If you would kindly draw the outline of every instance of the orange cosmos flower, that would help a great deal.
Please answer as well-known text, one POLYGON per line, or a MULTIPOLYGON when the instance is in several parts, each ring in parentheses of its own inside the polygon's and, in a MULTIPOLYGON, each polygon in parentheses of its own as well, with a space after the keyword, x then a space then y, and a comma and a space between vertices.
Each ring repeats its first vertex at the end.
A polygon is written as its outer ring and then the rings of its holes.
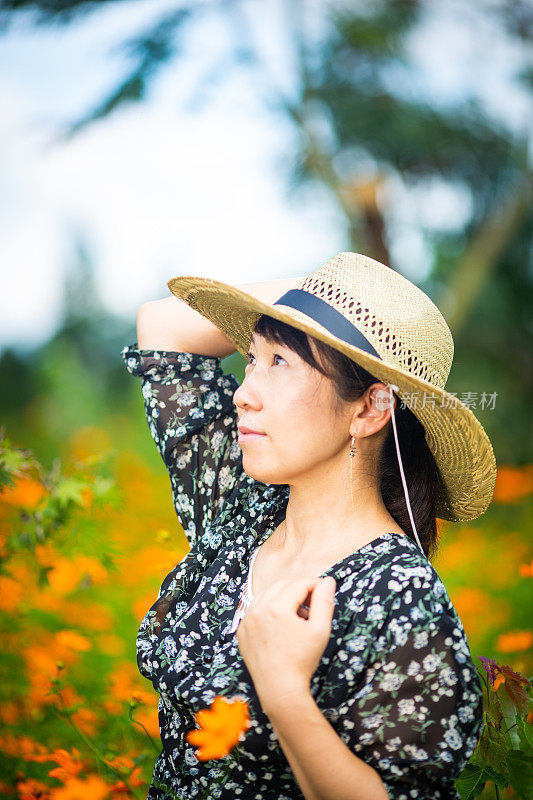
POLYGON ((231 701, 221 696, 216 696, 210 708, 199 710, 194 717, 201 728, 186 733, 186 738, 189 744, 200 747, 195 754, 198 759, 202 761, 221 758, 228 754, 241 739, 243 734, 250 725, 248 704, 245 700, 235 699, 231 701))
POLYGON ((74 631, 64 629, 53 636, 49 636, 28 646, 24 652, 30 686, 29 695, 39 706, 45 703, 54 703, 54 698, 48 694, 51 687, 51 679, 57 677, 58 670, 57 665, 58 661, 69 667, 79 660, 80 653, 91 649, 91 641, 74 631))
POLYGON ((34 509, 40 502, 47 491, 41 482, 26 475, 21 475, 14 478, 15 482, 12 486, 3 486, 0 490, 0 501, 11 506, 27 509, 34 509))
POLYGON ((90 736, 95 736, 98 728, 98 715, 91 709, 83 706, 72 713, 72 720, 83 733, 90 736))
POLYGON ((501 652, 519 652, 528 650, 533 644, 533 631, 513 631, 502 634, 498 637, 496 644, 496 649, 501 652))
POLYGON ((62 630, 57 632, 55 638, 56 645, 60 648, 64 648, 65 647, 79 652, 82 651, 87 651, 91 649, 91 643, 87 638, 72 630, 62 630))
POLYGON ((23 595, 23 586, 11 576, 5 575, 0 575, 0 610, 4 611, 9 613, 15 611, 23 595))
POLYGON ((71 685, 63 685, 57 693, 57 700, 60 705, 72 711, 76 707, 82 707, 83 699, 71 685))
POLYGON ((500 685, 503 685, 509 698, 521 715, 526 714, 528 701, 528 695, 526 687, 531 685, 530 681, 524 676, 517 672, 507 665, 499 664, 493 659, 481 656, 478 656, 493 688, 496 691, 500 685))
POLYGON ((493 688, 495 692, 499 687, 501 685, 505 683, 505 677, 506 676, 501 673, 497 673, 495 678, 494 681, 493 688))
POLYGON ((46 754, 47 750, 45 746, 33 740, 27 736, 17 736, 13 734, 7 733, 0 738, 0 749, 8 755, 17 756, 26 760, 32 760, 36 761, 40 759, 42 755, 46 754))
POLYGON ((133 770, 135 765, 133 759, 127 756, 116 756, 111 759, 106 759, 106 763, 118 771, 122 773, 129 773, 133 770))
POLYGON ((523 577, 533 577, 533 561, 532 559, 531 564, 521 564, 519 567, 519 574, 523 577))
POLYGON ((14 701, 7 701, 0 706, 0 722, 10 725, 12 725, 16 723, 20 717, 23 710, 23 704, 18 698, 14 701))
POLYGON ((111 700, 107 700, 102 703, 104 709, 112 716, 117 716, 123 711, 122 704, 117 701, 111 700))
MULTIPOLYGON (((144 786, 145 782, 141 774, 141 767, 136 767, 129 775, 127 779, 130 786, 135 787, 144 786)), ((119 780, 114 784, 110 788, 113 793, 113 799, 116 795, 125 794, 131 796, 129 787, 127 787, 123 780, 119 780)))
POLYGON ((47 760, 54 761, 58 764, 58 767, 53 768, 49 771, 49 775, 58 779, 63 782, 67 781, 70 777, 75 776, 83 769, 83 763, 80 759, 80 752, 74 747, 71 755, 66 749, 57 749, 48 756, 47 760))
POLYGON ((25 780, 17 783, 18 800, 49 800, 50 796, 50 788, 42 782, 33 778, 29 778, 25 780))
POLYGON ((70 557, 59 555, 48 574, 48 578, 51 593, 63 596, 77 589, 80 583, 99 584, 104 582, 107 578, 107 570, 96 558, 78 553, 70 557))
POLYGON ((103 800, 108 797, 111 786, 107 785, 99 776, 93 775, 84 780, 74 777, 69 778, 62 787, 54 788, 50 790, 50 800, 103 800))
POLYGON ((78 626, 81 622, 83 628, 95 631, 105 631, 110 630, 113 626, 115 621, 114 612, 110 609, 97 602, 77 601, 70 598, 68 603, 63 603, 61 610, 61 616, 64 621, 71 625, 78 626))
POLYGON ((510 465, 503 465, 498 468, 494 495, 493 499, 497 502, 515 502, 529 496, 533 491, 533 465, 527 465, 523 467, 514 467, 510 465))

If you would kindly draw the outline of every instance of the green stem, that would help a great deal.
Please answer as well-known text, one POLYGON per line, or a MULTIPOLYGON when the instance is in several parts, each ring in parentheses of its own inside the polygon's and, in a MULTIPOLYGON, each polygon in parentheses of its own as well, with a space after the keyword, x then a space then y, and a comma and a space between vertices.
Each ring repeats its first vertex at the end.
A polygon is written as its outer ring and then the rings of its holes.
POLYGON ((480 676, 485 687, 487 692, 487 697, 489 696, 489 692, 488 677, 485 672, 480 672, 478 669, 478 675, 480 676))
POLYGON ((491 705, 491 697, 496 693, 491 693, 488 676, 487 674, 477 672, 480 674, 486 690, 487 705, 487 709, 489 709, 491 705))
POLYGON ((518 723, 516 722, 512 725, 507 729, 506 729, 505 733, 507 733, 512 729, 518 725, 518 723))
POLYGON ((137 720, 133 718, 132 714, 133 710, 130 706, 128 714, 130 720, 141 727, 150 741, 156 752, 159 756, 160 748, 156 744, 147 730, 144 725, 137 720))

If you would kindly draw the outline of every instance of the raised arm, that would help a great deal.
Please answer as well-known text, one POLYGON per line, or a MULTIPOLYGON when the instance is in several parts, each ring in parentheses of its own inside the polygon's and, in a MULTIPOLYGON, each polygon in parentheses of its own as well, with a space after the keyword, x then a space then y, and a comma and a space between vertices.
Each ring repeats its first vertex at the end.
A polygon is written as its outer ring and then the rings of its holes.
MULTIPOLYGON (((239 385, 234 375, 224 374, 219 360, 236 351, 234 345, 209 321, 173 295, 167 299, 143 303, 137 315, 138 341, 122 349, 122 356, 129 372, 142 378, 142 394, 149 429, 169 473, 175 508, 191 548, 208 529, 208 525, 236 486, 242 473, 241 449, 238 443, 237 418, 233 395, 239 385)), ((273 302, 299 283, 299 278, 243 285, 236 287, 266 302, 273 302)))
MULTIPOLYGON (((195 353, 218 358, 224 358, 236 352, 236 347, 215 325, 183 301, 173 295, 161 300, 149 301, 141 305, 137 314, 138 348, 143 349, 164 350, 195 353)), ((273 303, 286 292, 296 287, 303 277, 236 285, 237 288, 266 303, 273 303)))

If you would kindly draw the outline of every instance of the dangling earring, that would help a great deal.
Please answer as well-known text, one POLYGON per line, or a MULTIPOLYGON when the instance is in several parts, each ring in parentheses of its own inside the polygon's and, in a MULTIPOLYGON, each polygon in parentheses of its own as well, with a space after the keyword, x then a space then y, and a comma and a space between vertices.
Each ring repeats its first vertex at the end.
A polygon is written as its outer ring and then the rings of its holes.
POLYGON ((350 487, 351 493, 352 513, 355 509, 354 505, 353 488, 353 477, 352 479, 353 471, 352 469, 353 465, 353 460, 354 456, 357 451, 357 449, 354 444, 355 436, 352 436, 352 441, 349 454, 350 458, 350 487))

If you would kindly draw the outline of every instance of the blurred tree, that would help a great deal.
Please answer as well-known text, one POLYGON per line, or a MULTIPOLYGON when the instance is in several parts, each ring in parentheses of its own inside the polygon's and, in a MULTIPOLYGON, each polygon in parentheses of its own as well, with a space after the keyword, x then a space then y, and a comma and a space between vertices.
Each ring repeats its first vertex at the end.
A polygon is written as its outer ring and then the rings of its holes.
MULTIPOLYGON (((184 57, 186 30, 208 14, 222 16, 232 36, 229 53, 191 92, 196 109, 209 100, 209 91, 236 67, 250 70, 256 94, 263 97, 266 108, 294 124, 297 144, 287 178, 291 191, 313 181, 329 187, 346 218, 350 247, 390 264, 389 250, 393 235, 390 214, 398 197, 394 186, 410 191, 429 191, 436 182, 467 193, 471 210, 455 231, 445 233, 426 224, 421 228, 434 261, 431 273, 421 287, 434 299, 449 321, 462 360, 453 367, 448 386, 452 391, 455 383, 499 394, 497 413, 479 414, 504 459, 524 462, 529 456, 533 428, 527 402, 533 379, 533 349, 529 347, 533 325, 533 275, 531 249, 533 179, 527 140, 484 113, 477 101, 465 97, 451 108, 420 91, 420 78, 409 57, 409 37, 426 22, 433 3, 422 0, 382 0, 374 2, 324 2, 321 7, 328 22, 320 36, 310 36, 309 5, 302 0, 286 0, 286 25, 279 35, 289 41, 296 68, 291 90, 281 89, 272 76, 272 67, 261 54, 251 22, 253 7, 233 0, 214 0, 203 3, 180 3, 160 15, 145 31, 121 43, 131 65, 125 77, 92 109, 69 125, 59 136, 66 139, 130 102, 143 102, 158 71, 184 57), (497 432, 495 418, 513 420, 497 432)), ((0 24, 5 32, 13 19, 22 13, 36 25, 71 24, 81 16, 121 0, 5 0, 0 5, 0 24)), ((533 29, 533 6, 524 0, 485 1, 477 3, 475 13, 485 14, 506 36, 517 50, 530 43, 533 29)), ((530 87, 533 75, 526 57, 516 80, 530 87)), ((464 3, 465 25, 473 25, 469 3, 464 3)))
POLYGON ((46 461, 55 450, 55 443, 71 435, 82 425, 100 425, 104 416, 123 411, 125 398, 129 388, 124 381, 124 368, 119 356, 122 346, 136 339, 136 322, 111 314, 100 297, 95 278, 95 264, 88 245, 82 235, 76 232, 74 236, 73 256, 65 281, 62 307, 57 331, 52 338, 38 348, 20 353, 6 347, 0 358, 0 418, 14 439, 31 447, 46 461))

